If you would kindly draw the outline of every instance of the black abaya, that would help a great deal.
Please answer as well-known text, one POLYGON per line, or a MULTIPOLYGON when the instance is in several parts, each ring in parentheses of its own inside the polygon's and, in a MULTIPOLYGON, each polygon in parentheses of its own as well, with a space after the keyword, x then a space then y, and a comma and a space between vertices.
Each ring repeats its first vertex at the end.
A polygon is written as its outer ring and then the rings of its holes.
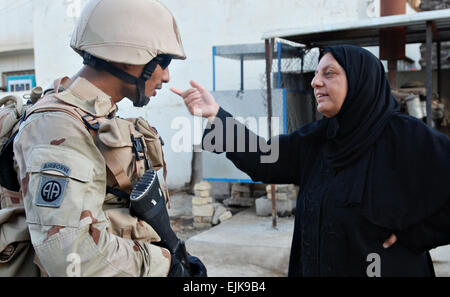
MULTIPOLYGON (((274 163, 260 163, 263 151, 249 152, 248 143, 250 137, 256 137, 246 128, 246 152, 227 152, 226 156, 240 169, 248 174, 253 180, 268 183, 291 183, 300 185, 289 268, 289 276, 367 276, 371 269, 373 254, 379 257, 381 276, 434 276, 428 250, 441 245, 450 244, 450 141, 448 137, 428 127, 420 121, 398 112, 398 105, 392 96, 382 65, 377 58, 365 50, 354 46, 337 46, 327 49, 345 70, 348 82, 348 94, 338 115, 309 124, 288 135, 282 135, 271 141, 279 141, 279 159, 274 163), (398 242, 385 250, 381 244, 393 233, 398 236, 398 242)), ((220 125, 223 138, 214 140, 216 147, 221 146, 215 153, 225 151, 236 138, 227 137, 227 125, 220 125)), ((215 121, 224 121, 232 116, 221 108, 215 121)), ((207 148, 205 141, 218 124, 214 124, 205 131, 203 147, 207 148)), ((235 131, 242 125, 235 120, 235 131)))

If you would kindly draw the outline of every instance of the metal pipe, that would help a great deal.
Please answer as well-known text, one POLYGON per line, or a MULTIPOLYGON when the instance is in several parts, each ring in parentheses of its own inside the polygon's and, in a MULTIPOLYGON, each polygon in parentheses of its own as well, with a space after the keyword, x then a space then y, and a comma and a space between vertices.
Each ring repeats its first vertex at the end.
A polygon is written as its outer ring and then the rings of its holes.
POLYGON ((278 42, 277 45, 277 55, 278 67, 277 84, 277 88, 281 88, 281 65, 282 49, 281 42, 278 42))
POLYGON ((431 107, 432 101, 432 40, 433 36, 432 27, 432 21, 427 21, 426 25, 426 87, 427 91, 426 98, 427 102, 426 106, 427 120, 427 125, 431 127, 432 125, 431 107))
POLYGON ((213 70, 213 91, 217 90, 216 89, 215 71, 215 64, 216 50, 216 46, 213 46, 212 51, 213 52, 212 55, 212 59, 213 59, 212 63, 213 65, 212 64, 213 70))
MULTIPOLYGON (((395 28, 380 29, 380 36, 379 40, 380 44, 380 59, 388 61, 388 78, 391 88, 397 88, 397 60, 405 58, 405 53, 406 31, 405 27, 393 27, 395 28)), ((380 0, 380 16, 386 16, 397 15, 406 13, 406 0, 380 0)))
MULTIPOLYGON (((268 116, 268 126, 269 138, 272 138, 272 127, 271 123, 272 119, 272 101, 271 78, 272 66, 273 56, 273 52, 274 38, 269 39, 265 39, 265 45, 266 67, 266 72, 267 94, 268 116)), ((276 200, 275 185, 271 185, 272 203, 272 226, 275 230, 277 227, 277 221, 276 200)))
POLYGON ((240 90, 243 91, 244 89, 244 57, 245 56, 241 55, 240 60, 241 79, 241 83, 240 90))
POLYGON ((439 98, 442 99, 441 94, 442 88, 441 90, 442 84, 442 80, 441 82, 442 77, 441 68, 441 45, 440 41, 437 41, 436 47, 437 53, 437 90, 439 98))

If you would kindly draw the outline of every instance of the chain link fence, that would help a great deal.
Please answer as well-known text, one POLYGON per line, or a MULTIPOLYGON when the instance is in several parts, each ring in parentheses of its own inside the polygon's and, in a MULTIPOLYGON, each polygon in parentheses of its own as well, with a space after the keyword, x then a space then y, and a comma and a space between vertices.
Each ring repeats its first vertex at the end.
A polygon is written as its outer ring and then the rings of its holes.
MULTIPOLYGON (((294 43, 283 41, 280 46, 278 42, 275 42, 273 58, 271 70, 271 87, 285 89, 286 97, 286 107, 287 133, 291 132, 303 125, 309 122, 317 120, 320 116, 316 110, 317 106, 313 94, 313 90, 310 84, 318 64, 320 52, 318 48, 308 49, 301 47, 294 43)), ((265 108, 267 108, 267 82, 266 73, 260 74, 260 88, 265 108)))

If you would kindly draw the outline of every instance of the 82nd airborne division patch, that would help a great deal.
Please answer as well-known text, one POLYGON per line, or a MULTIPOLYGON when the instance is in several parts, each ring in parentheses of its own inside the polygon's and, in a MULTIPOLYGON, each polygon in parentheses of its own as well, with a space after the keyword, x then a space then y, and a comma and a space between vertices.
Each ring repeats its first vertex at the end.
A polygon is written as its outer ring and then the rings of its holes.
MULTIPOLYGON (((36 195, 36 205, 40 206, 59 208, 61 204, 64 196, 65 189, 67 185, 68 179, 67 177, 61 177, 46 175, 41 175, 38 188, 36 195)), ((68 176, 70 169, 66 166, 62 164, 57 164, 61 166, 55 166, 56 163, 45 163, 42 167, 42 169, 50 169, 58 171, 68 176)))

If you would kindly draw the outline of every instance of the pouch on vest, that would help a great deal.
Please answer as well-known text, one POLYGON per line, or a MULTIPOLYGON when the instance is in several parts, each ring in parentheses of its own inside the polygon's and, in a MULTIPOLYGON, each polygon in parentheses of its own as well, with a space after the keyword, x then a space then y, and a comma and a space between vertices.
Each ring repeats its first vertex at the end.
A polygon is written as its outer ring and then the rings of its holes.
POLYGON ((161 138, 157 131, 153 127, 149 125, 147 121, 145 121, 142 117, 135 119, 135 124, 136 130, 143 134, 146 143, 147 149, 147 154, 153 169, 157 171, 164 166, 164 160, 162 146, 161 138))

